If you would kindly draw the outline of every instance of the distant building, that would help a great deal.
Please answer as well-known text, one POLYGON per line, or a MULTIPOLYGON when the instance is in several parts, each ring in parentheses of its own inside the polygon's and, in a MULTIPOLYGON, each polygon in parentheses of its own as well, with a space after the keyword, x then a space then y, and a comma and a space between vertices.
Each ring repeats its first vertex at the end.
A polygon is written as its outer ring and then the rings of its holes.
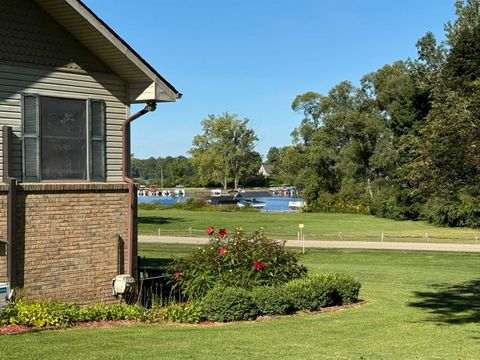
POLYGON ((272 175, 273 169, 273 165, 266 164, 262 164, 258 172, 261 176, 262 175, 266 177, 270 177, 272 175))

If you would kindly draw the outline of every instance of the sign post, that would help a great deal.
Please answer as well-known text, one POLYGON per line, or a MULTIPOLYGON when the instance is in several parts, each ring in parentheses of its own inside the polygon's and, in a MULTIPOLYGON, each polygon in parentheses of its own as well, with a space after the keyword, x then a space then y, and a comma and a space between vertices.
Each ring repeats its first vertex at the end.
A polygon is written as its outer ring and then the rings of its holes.
POLYGON ((302 252, 304 255, 305 251, 305 237, 303 233, 304 225, 305 224, 299 224, 298 226, 300 230, 300 238, 302 242, 302 252))

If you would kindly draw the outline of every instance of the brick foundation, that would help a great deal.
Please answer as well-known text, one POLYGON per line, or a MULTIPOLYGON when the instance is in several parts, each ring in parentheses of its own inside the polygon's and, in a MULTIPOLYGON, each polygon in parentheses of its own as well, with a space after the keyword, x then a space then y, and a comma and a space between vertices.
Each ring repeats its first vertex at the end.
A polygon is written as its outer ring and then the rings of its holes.
MULTIPOLYGON (((82 304, 115 301, 111 294, 111 281, 114 276, 126 271, 127 261, 128 189, 126 184, 120 183, 111 184, 107 183, 83 184, 22 184, 17 187, 17 215, 16 219, 17 265, 16 273, 17 285, 26 297, 34 299, 55 299, 63 302, 70 301, 82 304)), ((0 239, 5 232, 4 214, 6 206, 0 206, 0 239)), ((5 257, 0 257, 0 277, 6 276, 5 257)), ((0 191, 0 205, 6 204, 6 193, 0 191)))

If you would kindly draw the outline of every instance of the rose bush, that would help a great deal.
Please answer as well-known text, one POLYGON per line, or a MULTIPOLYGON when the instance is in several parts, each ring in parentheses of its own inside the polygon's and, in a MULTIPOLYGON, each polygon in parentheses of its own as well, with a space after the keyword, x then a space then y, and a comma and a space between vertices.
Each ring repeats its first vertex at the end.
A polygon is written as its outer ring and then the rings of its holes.
POLYGON ((241 288, 248 290, 258 286, 270 285, 278 285, 303 276, 306 272, 306 268, 298 263, 298 258, 296 254, 285 249, 284 242, 275 241, 266 237, 261 229, 251 234, 246 234, 238 227, 230 236, 226 229, 220 229, 217 233, 213 227, 209 227, 206 232, 211 236, 208 246, 196 249, 186 258, 175 259, 170 269, 172 275, 173 288, 185 298, 190 299, 200 299, 211 289, 217 285, 241 288))

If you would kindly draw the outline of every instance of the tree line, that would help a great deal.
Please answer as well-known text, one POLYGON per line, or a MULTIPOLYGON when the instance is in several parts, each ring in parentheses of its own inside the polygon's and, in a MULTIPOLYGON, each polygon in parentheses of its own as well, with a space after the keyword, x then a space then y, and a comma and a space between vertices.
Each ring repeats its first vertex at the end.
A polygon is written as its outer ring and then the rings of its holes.
POLYGON ((292 133, 292 145, 280 148, 270 148, 267 158, 274 167, 276 181, 291 183, 304 188, 304 197, 313 208, 328 211, 359 211, 396 219, 425 219, 435 223, 456 226, 480 226, 480 0, 457 0, 456 5, 456 21, 445 24, 446 40, 438 44, 433 34, 428 33, 416 42, 418 58, 394 62, 364 76, 357 87, 347 81, 341 82, 324 95, 313 91, 296 96, 291 109, 304 115, 301 123, 292 133))

